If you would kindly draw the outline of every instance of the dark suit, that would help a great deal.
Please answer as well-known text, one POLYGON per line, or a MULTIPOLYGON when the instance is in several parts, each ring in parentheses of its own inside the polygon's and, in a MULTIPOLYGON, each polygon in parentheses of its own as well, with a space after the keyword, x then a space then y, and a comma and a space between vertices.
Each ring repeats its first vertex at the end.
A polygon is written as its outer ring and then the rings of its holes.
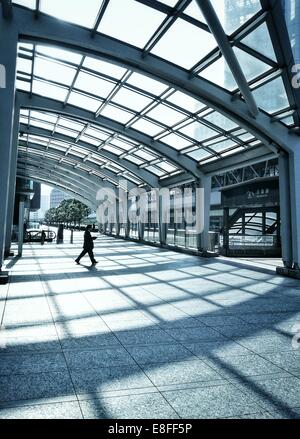
POLYGON ((93 255, 94 242, 93 242, 96 238, 97 237, 92 237, 90 231, 88 230, 86 230, 84 234, 84 239, 83 250, 79 256, 76 260, 76 262, 79 262, 82 257, 85 256, 86 253, 88 253, 91 261, 93 263, 95 262, 94 253, 93 255))

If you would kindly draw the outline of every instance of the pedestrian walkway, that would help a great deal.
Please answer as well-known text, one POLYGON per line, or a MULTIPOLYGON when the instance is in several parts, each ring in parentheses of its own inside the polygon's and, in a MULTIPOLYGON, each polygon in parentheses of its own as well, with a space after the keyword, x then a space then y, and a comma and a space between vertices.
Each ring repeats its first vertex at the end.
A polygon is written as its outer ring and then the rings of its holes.
POLYGON ((0 418, 287 418, 300 417, 300 351, 295 333, 300 332, 300 281, 276 276, 274 269, 266 270, 219 258, 206 259, 103 236, 96 241, 95 256, 99 263, 91 268, 89 258, 82 259, 82 265, 77 266, 74 261, 82 246, 82 234, 75 233, 74 244, 25 245, 22 259, 11 259, 7 265, 11 272, 10 285, 0 285, 0 314, 2 325, 0 340, 0 418))

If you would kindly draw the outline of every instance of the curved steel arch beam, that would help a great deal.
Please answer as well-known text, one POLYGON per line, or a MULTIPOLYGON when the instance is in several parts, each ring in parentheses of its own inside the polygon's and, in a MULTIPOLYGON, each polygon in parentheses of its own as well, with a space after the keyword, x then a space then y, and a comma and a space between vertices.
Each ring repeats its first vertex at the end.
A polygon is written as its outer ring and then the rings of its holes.
POLYGON ((50 186, 58 188, 64 192, 68 193, 71 197, 73 197, 87 205, 93 209, 96 207, 87 199, 83 197, 79 193, 75 192, 59 182, 55 181, 55 178, 50 181, 47 179, 39 177, 30 173, 27 173, 17 172, 17 177, 23 179, 29 179, 33 181, 40 182, 41 182, 50 186))
POLYGON ((117 196, 116 188, 111 185, 107 187, 101 185, 99 186, 97 181, 91 181, 91 176, 84 176, 83 174, 72 171, 71 167, 57 166, 55 161, 50 162, 46 160, 41 161, 36 158, 29 156, 25 154, 18 158, 18 167, 26 168, 26 167, 30 168, 34 167, 37 171, 46 171, 52 173, 54 173, 64 180, 69 181, 75 187, 80 187, 86 193, 90 193, 93 195, 91 199, 96 200, 96 195, 100 188, 102 191, 108 190, 113 190, 117 196))
POLYGON ((27 166, 23 164, 19 163, 17 167, 20 171, 27 172, 34 172, 35 175, 46 176, 50 179, 56 178, 58 180, 62 182, 62 184, 66 184, 76 192, 77 190, 80 195, 85 194, 85 198, 90 200, 89 201, 93 203, 96 198, 96 193, 94 193, 94 198, 87 189, 81 182, 77 182, 70 178, 61 174, 61 173, 50 170, 45 168, 41 169, 38 169, 37 166, 31 165, 27 166))
POLYGON ((135 175, 148 185, 151 187, 159 187, 159 179, 153 174, 145 169, 141 169, 133 163, 127 160, 126 161, 119 158, 119 157, 108 151, 100 150, 98 152, 98 148, 88 143, 84 142, 80 140, 76 143, 72 142, 71 138, 65 135, 58 133, 52 135, 52 131, 40 128, 20 123, 20 131, 26 134, 30 134, 48 138, 55 139, 65 142, 69 143, 75 146, 79 146, 89 153, 92 153, 106 160, 116 164, 124 168, 125 171, 128 171, 135 175))
POLYGON ((112 190, 116 190, 116 186, 109 182, 105 182, 99 177, 89 174, 89 172, 83 169, 77 168, 69 164, 65 163, 60 164, 55 158, 51 157, 41 157, 40 155, 27 152, 19 151, 18 160, 24 160, 22 161, 28 160, 34 161, 42 166, 44 162, 47 163, 54 168, 61 170, 62 172, 66 172, 70 174, 75 176, 75 178, 82 178, 94 184, 98 189, 102 187, 102 189, 106 187, 112 190))
POLYGON ((27 158, 18 159, 17 167, 20 169, 34 169, 38 172, 43 172, 47 171, 51 174, 55 174, 67 182, 69 182, 74 185, 78 185, 78 187, 90 194, 94 195, 96 197, 97 190, 91 186, 87 183, 83 182, 81 177, 73 177, 69 175, 66 171, 62 171, 55 169, 55 166, 49 166, 48 164, 44 163, 41 164, 40 162, 32 160, 27 160, 27 158))
MULTIPOLYGON (((68 23, 59 21, 54 18, 41 14, 37 21, 31 11, 15 7, 14 23, 17 28, 22 41, 44 44, 56 44, 96 58, 104 59, 142 73, 159 80, 200 100, 212 108, 229 117, 245 129, 250 132, 272 149, 273 143, 284 149, 291 152, 298 146, 298 136, 289 133, 289 129, 278 122, 273 122, 271 117, 260 110, 255 120, 251 115, 245 102, 239 98, 234 100, 231 93, 200 77, 190 77, 187 70, 172 64, 150 54, 146 57, 142 57, 142 50, 102 34, 96 34, 91 38, 90 31, 68 23)), ((187 166, 181 163, 181 167, 191 171, 187 166)), ((194 175, 199 175, 198 167, 194 175)))
POLYGON ((162 155, 178 166, 179 168, 191 173, 197 178, 201 177, 203 175, 198 166, 197 162, 187 156, 181 155, 173 148, 159 141, 155 141, 149 136, 132 128, 125 128, 125 126, 119 122, 100 115, 95 119, 95 114, 89 111, 69 104, 65 105, 58 101, 46 97, 34 95, 31 98, 29 93, 22 91, 18 91, 17 93, 20 104, 22 108, 41 110, 58 114, 64 115, 86 121, 98 126, 107 128, 125 136, 133 140, 146 146, 161 155, 162 155))
MULTIPOLYGON (((97 172, 101 172, 105 177, 110 179, 115 182, 115 186, 119 186, 119 180, 116 179, 117 175, 110 171, 101 169, 98 165, 88 162, 86 165, 88 168, 97 172)), ((58 157, 58 160, 62 159, 66 159, 68 158, 72 160, 77 164, 83 164, 87 163, 83 161, 83 159, 69 152, 66 156, 64 152, 52 149, 51 149, 50 153, 53 155, 58 157)), ((24 147, 28 147, 37 151, 42 152, 47 154, 47 148, 42 145, 33 142, 19 141, 19 145, 24 147)), ((128 190, 137 187, 137 185, 128 180, 127 181, 128 190)), ((103 181, 100 176, 98 181, 103 181)))

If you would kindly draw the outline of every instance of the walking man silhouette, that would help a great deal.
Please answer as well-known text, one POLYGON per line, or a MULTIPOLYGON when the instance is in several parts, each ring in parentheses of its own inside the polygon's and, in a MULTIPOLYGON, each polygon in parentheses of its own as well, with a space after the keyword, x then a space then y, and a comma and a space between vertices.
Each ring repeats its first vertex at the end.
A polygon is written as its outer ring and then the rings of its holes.
POLYGON ((87 252, 89 256, 92 264, 93 265, 97 264, 97 262, 94 257, 93 251, 94 245, 93 241, 97 239, 97 237, 92 237, 90 231, 92 227, 91 225, 87 225, 84 235, 84 241, 83 250, 79 256, 75 260, 75 261, 78 265, 80 262, 80 260, 87 252))

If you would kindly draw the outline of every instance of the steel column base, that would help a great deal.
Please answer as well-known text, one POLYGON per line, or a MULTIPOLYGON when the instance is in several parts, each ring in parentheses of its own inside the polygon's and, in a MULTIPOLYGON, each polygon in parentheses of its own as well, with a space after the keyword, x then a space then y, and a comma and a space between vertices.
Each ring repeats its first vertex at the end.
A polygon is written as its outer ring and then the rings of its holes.
POLYGON ((300 270, 297 266, 297 268, 277 267, 276 269, 276 273, 282 276, 288 277, 300 280, 300 270))
POLYGON ((0 271, 0 283, 1 285, 6 284, 8 283, 9 275, 8 277, 8 272, 4 271, 0 271))

